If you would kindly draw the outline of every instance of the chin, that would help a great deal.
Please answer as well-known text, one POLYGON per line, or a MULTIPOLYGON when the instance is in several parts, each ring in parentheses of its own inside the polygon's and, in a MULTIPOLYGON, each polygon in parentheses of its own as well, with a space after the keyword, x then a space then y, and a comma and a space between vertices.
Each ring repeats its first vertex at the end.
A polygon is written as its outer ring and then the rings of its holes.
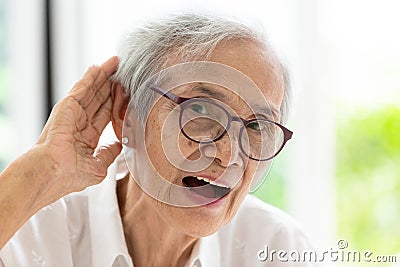
MULTIPOLYGON (((195 208, 179 208, 182 212, 179 211, 179 216, 175 216, 169 220, 170 226, 174 228, 178 231, 190 236, 197 237, 203 237, 211 235, 220 229, 224 225, 226 220, 225 216, 225 212, 221 212, 217 214, 214 214, 200 211, 205 207, 199 207, 195 208)), ((178 215, 176 212, 175 215, 178 215)))
POLYGON ((209 236, 213 234, 219 230, 222 226, 223 225, 216 224, 218 225, 214 225, 211 223, 212 224, 200 225, 194 224, 184 228, 186 228, 184 233, 190 236, 199 238, 209 236))

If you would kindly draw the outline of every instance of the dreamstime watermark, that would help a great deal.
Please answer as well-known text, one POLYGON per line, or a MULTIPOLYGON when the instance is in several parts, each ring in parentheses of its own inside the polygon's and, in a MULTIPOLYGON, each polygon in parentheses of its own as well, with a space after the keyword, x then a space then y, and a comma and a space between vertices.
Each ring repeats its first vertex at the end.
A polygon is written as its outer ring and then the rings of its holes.
POLYGON ((258 251, 257 254, 258 260, 262 261, 277 262, 328 262, 326 261, 335 262, 353 262, 376 263, 393 263, 400 262, 400 256, 390 255, 375 255, 371 250, 365 250, 361 251, 348 249, 349 245, 347 241, 342 239, 337 242, 337 248, 331 248, 325 251, 307 250, 276 250, 272 249, 266 245, 263 249, 258 251))

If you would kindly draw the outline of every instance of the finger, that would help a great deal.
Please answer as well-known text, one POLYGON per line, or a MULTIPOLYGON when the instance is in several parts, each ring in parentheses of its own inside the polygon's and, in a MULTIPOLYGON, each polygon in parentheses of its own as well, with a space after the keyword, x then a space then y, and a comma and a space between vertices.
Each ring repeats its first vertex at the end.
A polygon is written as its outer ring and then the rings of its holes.
POLYGON ((88 124, 86 128, 82 131, 75 134, 75 139, 79 142, 82 147, 87 147, 93 150, 97 147, 98 142, 100 138, 101 133, 97 132, 97 130, 90 124, 88 124))
MULTIPOLYGON (((118 57, 112 57, 100 66, 93 66, 88 69, 81 80, 73 87, 69 94, 83 107, 86 108, 91 102, 100 88, 106 83, 111 75, 116 71, 118 63, 118 57)), ((104 95, 109 95, 110 86, 106 86, 101 94, 104 95)), ((101 97, 99 100, 101 106, 101 97)), ((103 99, 104 101, 107 99, 103 99)))
POLYGON ((75 139, 79 142, 94 150, 97 146, 101 135, 103 131, 106 126, 111 120, 111 116, 112 100, 110 96, 108 99, 102 106, 91 122, 87 123, 85 128, 81 131, 75 134, 75 139))
POLYGON ((104 72, 106 74, 107 78, 111 76, 116 70, 118 65, 119 59, 117 56, 113 56, 103 63, 100 67, 104 72))
POLYGON ((112 84, 109 80, 103 84, 101 88, 98 89, 91 101, 86 108, 86 113, 89 119, 90 119, 94 116, 93 115, 97 113, 99 109, 108 99, 111 95, 111 90, 112 84))
POLYGON ((85 75, 90 84, 87 85, 95 85, 96 88, 100 88, 117 69, 118 63, 118 57, 114 56, 113 56, 102 64, 103 65, 97 66, 93 66, 88 69, 92 69, 94 70, 87 72, 87 77, 85 72, 85 75))
POLYGON ((84 107, 86 108, 86 112, 89 119, 94 115, 105 101, 110 97, 112 84, 110 80, 108 79, 109 77, 113 72, 107 66, 108 62, 106 62, 100 68, 104 68, 100 73, 98 78, 94 83, 88 90, 95 91, 94 95, 89 104, 86 107, 86 103, 83 103, 84 107), (105 79, 102 77, 106 77, 105 79))
MULTIPOLYGON (((78 84, 76 93, 77 101, 84 100, 80 102, 83 107, 87 107, 87 105, 91 102, 93 98, 97 93, 99 88, 100 88, 107 82, 109 77, 116 71, 118 63, 118 57, 112 57, 104 63, 99 67, 95 66, 91 67, 84 76, 84 77, 78 84)), ((102 92, 102 95, 108 95, 109 93, 110 87, 108 86, 104 88, 109 92, 102 92)), ((101 105, 101 98, 99 98, 101 105)))
POLYGON ((91 122, 92 125, 97 132, 101 133, 107 125, 111 120, 112 98, 111 100, 111 96, 101 107, 98 111, 94 116, 91 122))
POLYGON ((122 145, 118 142, 113 142, 115 143, 104 145, 103 145, 97 148, 94 155, 93 164, 95 168, 98 171, 95 175, 102 177, 106 175, 108 167, 113 163, 116 158, 120 153, 122 149, 122 145))
POLYGON ((67 96, 60 101, 54 106, 48 119, 40 136, 39 135, 38 143, 43 143, 49 136, 50 132, 59 132, 61 129, 66 130, 63 134, 82 131, 86 127, 87 121, 87 116, 85 112, 81 107, 74 99, 69 96, 67 96))

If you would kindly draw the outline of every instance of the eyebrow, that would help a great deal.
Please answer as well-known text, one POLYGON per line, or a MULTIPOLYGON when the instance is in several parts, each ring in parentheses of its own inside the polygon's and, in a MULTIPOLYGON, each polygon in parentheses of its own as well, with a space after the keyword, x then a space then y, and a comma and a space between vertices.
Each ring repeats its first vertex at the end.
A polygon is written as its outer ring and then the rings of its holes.
POLYGON ((275 109, 272 109, 268 107, 263 106, 255 105, 254 110, 257 111, 256 114, 262 115, 266 117, 266 119, 275 119, 275 115, 277 117, 279 117, 275 109), (261 113, 258 113, 259 112, 261 113))
POLYGON ((223 94, 214 90, 212 90, 206 87, 207 86, 200 85, 198 85, 194 87, 193 86, 192 91, 206 95, 210 97, 215 98, 221 100, 225 100, 227 99, 226 95, 223 94))
MULTIPOLYGON (((200 93, 219 100, 226 100, 227 96, 215 90, 210 89, 205 86, 201 84, 198 85, 192 88, 192 91, 200 93)), ((275 119, 275 117, 279 117, 279 112, 277 113, 275 109, 272 109, 268 107, 256 104, 253 108, 251 108, 255 113, 256 114, 264 116, 267 119, 275 119)))

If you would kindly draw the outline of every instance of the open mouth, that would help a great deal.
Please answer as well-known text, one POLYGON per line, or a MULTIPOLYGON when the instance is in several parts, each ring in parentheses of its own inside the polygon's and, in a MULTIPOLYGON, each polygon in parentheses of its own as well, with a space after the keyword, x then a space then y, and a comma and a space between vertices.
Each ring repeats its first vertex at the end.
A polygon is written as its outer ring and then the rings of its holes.
POLYGON ((198 194, 204 196, 208 198, 221 198, 227 194, 228 194, 231 188, 228 187, 224 185, 218 183, 207 178, 195 176, 187 176, 182 179, 183 184, 187 187, 188 187, 193 191, 198 194), (208 186, 205 185, 210 185, 208 186))

